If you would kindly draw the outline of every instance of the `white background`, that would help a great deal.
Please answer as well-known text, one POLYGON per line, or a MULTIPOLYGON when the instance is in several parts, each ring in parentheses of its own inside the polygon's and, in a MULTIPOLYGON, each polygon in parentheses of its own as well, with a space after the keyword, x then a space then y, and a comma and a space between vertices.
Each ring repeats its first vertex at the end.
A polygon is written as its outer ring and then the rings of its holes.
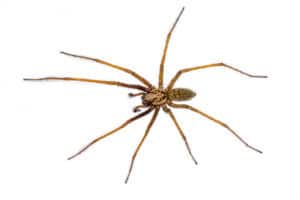
POLYGON ((299 199, 300 172, 299 155, 300 151, 299 112, 299 59, 300 33, 299 29, 300 7, 295 0, 261 0, 241 1, 237 0, 177 1, 98 0, 74 1, 62 0, 42 1, 32 0, 24 1, 0 0, 0 70, 0 91, 1 95, 0 114, 0 199, 187 199, 299 199), (128 184, 124 183, 132 154, 144 132, 150 116, 133 123, 118 133, 96 144, 83 154, 72 161, 66 159, 94 138, 118 126, 133 115, 132 108, 140 103, 140 98, 130 99, 127 95, 131 90, 103 85, 69 82, 23 82, 22 77, 72 76, 137 83, 130 75, 98 64, 58 54, 60 50, 99 58, 128 67, 147 77, 152 82, 157 84, 158 69, 166 35, 183 5, 186 9, 172 37, 166 63, 166 82, 178 69, 222 61, 248 72, 268 75, 269 79, 252 79, 226 69, 208 69, 184 75, 175 86, 190 87, 197 92, 197 97, 188 103, 226 122, 251 144, 263 150, 264 154, 259 154, 245 147, 225 129, 190 111, 177 110, 173 111, 186 134, 199 165, 195 166, 188 155, 180 136, 168 116, 161 112, 138 156, 128 184))

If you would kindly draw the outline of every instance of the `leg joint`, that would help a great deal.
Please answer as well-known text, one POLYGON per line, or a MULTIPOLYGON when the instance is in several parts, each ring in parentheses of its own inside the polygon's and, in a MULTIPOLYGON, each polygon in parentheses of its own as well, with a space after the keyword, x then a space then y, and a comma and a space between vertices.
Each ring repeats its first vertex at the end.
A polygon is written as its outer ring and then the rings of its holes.
POLYGON ((182 68, 181 71, 180 69, 177 73, 177 75, 180 75, 184 72, 182 68))
POLYGON ((168 107, 164 106, 163 109, 163 111, 167 112, 165 113, 170 113, 170 109, 168 107))

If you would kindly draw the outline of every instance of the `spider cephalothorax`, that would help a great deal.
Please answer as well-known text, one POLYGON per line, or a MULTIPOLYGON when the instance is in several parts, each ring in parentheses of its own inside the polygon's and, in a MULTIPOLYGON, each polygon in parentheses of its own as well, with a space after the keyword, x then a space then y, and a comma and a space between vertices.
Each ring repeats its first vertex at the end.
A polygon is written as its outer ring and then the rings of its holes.
POLYGON ((64 52, 61 54, 93 61, 122 71, 131 75, 143 84, 141 85, 124 83, 118 81, 96 80, 83 78, 65 77, 28 78, 23 80, 57 80, 74 81, 89 82, 101 84, 111 85, 133 89, 139 90, 139 93, 130 93, 129 97, 141 96, 142 100, 142 105, 137 106, 134 108, 134 112, 142 111, 140 109, 147 109, 127 120, 116 128, 101 136, 95 139, 74 155, 68 158, 70 160, 77 156, 94 144, 100 140, 116 132, 136 120, 152 112, 154 113, 140 142, 139 143, 132 157, 129 170, 124 183, 127 183, 136 157, 152 126, 161 108, 168 114, 178 130, 184 142, 189 154, 196 165, 197 162, 192 154, 188 143, 186 137, 178 123, 171 109, 172 108, 187 109, 199 114, 212 121, 222 126, 232 133, 235 137, 248 147, 257 152, 261 153, 263 152, 250 145, 243 139, 231 128, 223 122, 213 117, 198 109, 186 104, 177 104, 172 101, 185 101, 193 98, 196 94, 192 90, 184 88, 173 88, 175 83, 179 77, 185 73, 206 68, 223 67, 240 73, 249 77, 261 78, 265 78, 268 76, 252 75, 226 64, 222 63, 217 63, 181 69, 177 72, 165 89, 163 85, 164 75, 164 65, 170 39, 173 31, 184 10, 183 7, 167 36, 163 53, 160 65, 158 87, 154 86, 142 76, 127 68, 116 65, 100 59, 77 55, 64 52))
POLYGON ((151 91, 142 95, 142 102, 144 106, 161 106, 167 103, 168 99, 168 97, 165 91, 164 90, 156 89, 152 89, 151 91))

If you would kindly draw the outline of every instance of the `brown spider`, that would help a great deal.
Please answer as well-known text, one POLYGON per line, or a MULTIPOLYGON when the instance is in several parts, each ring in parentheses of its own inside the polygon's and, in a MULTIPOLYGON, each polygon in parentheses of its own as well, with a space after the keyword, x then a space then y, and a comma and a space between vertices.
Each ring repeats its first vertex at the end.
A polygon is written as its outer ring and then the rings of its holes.
POLYGON ((185 144, 189 154, 196 165, 197 162, 192 153, 185 135, 182 130, 170 108, 178 108, 187 109, 197 113, 222 126, 228 130, 247 147, 259 153, 263 153, 260 150, 250 145, 243 139, 232 129, 227 124, 189 105, 183 104, 177 104, 172 101, 185 101, 191 99, 196 95, 192 90, 184 88, 172 88, 177 80, 182 74, 196 70, 214 67, 223 67, 240 73, 249 77, 258 78, 267 78, 267 76, 249 74, 231 66, 223 63, 216 63, 188 68, 180 69, 171 80, 167 87, 163 88, 164 65, 171 35, 185 8, 183 7, 170 30, 167 36, 163 53, 160 65, 158 87, 156 87, 144 78, 135 72, 127 68, 112 64, 108 62, 99 59, 62 52, 61 53, 65 55, 80 58, 97 62, 122 71, 131 75, 144 84, 145 85, 129 84, 117 81, 95 80, 83 78, 65 77, 55 77, 33 78, 26 78, 23 80, 32 80, 36 81, 43 80, 57 80, 74 81, 89 82, 101 84, 112 85, 139 90, 142 92, 136 93, 129 93, 130 98, 131 97, 141 96, 142 104, 137 106, 132 110, 135 112, 139 112, 141 108, 148 108, 147 110, 129 119, 116 128, 105 134, 95 139, 74 155, 68 158, 70 160, 77 156, 94 144, 100 140, 120 130, 132 122, 154 111, 151 119, 142 138, 137 147, 132 157, 127 177, 126 176, 125 183, 127 183, 131 173, 135 159, 152 126, 156 119, 159 112, 160 108, 169 115, 177 128, 185 144))

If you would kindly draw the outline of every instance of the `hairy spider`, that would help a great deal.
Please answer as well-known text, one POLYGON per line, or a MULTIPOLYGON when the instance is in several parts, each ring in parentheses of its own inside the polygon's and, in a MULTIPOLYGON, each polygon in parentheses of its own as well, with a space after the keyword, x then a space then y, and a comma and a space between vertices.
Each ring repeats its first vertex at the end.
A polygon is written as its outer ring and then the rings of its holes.
POLYGON ((175 103, 172 101, 185 101, 193 98, 196 94, 192 90, 185 88, 174 88, 174 85, 180 76, 185 73, 206 68, 223 67, 235 71, 252 78, 267 78, 267 76, 250 74, 226 64, 222 63, 216 63, 205 65, 182 69, 177 72, 168 85, 165 88, 163 83, 164 73, 164 65, 169 43, 172 33, 184 10, 184 7, 183 7, 171 28, 166 38, 160 65, 158 87, 153 85, 143 77, 130 69, 116 65, 100 59, 94 58, 62 52, 61 53, 68 56, 89 60, 120 70, 131 75, 140 81, 143 85, 123 83, 118 81, 96 80, 83 78, 65 77, 54 77, 32 78, 26 78, 23 80, 31 80, 35 81, 48 80, 57 80, 74 81, 89 82, 101 84, 111 85, 134 89, 139 90, 139 93, 129 93, 130 98, 131 97, 141 96, 142 104, 137 106, 132 110, 135 112, 140 112, 142 107, 148 109, 129 119, 116 128, 92 141, 77 153, 68 158, 70 160, 74 158, 86 150, 91 146, 102 139, 120 130, 136 120, 141 118, 154 111, 151 119, 141 140, 136 148, 131 160, 129 170, 124 183, 127 183, 131 173, 134 163, 136 157, 151 128, 154 123, 161 108, 162 108, 164 112, 168 114, 177 128, 184 142, 188 152, 195 164, 198 164, 192 153, 186 138, 171 109, 172 108, 187 109, 199 114, 212 121, 222 126, 228 130, 247 147, 259 153, 262 153, 262 151, 250 145, 242 138, 229 126, 225 123, 211 116, 200 110, 189 105, 175 103))

